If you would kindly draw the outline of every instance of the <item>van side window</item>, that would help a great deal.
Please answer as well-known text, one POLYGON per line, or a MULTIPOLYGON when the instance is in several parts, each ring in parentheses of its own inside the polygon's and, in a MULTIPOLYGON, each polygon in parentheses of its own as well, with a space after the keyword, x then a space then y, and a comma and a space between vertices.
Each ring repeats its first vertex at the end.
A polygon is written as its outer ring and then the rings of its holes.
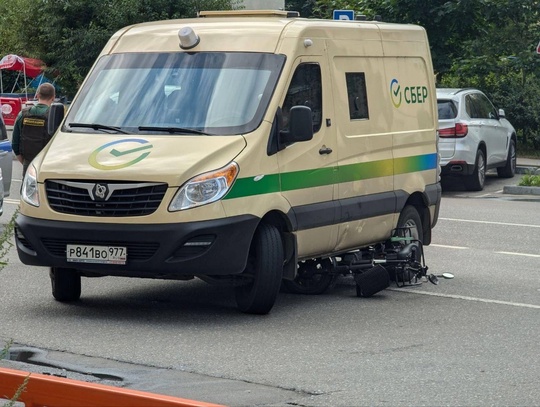
POLYGON ((289 112, 292 107, 302 105, 310 107, 312 111, 313 119, 313 133, 319 131, 322 121, 322 87, 320 66, 315 63, 306 63, 298 66, 294 74, 285 98, 282 110, 283 118, 283 128, 288 129, 289 112))
POLYGON ((346 73, 346 82, 349 105, 350 120, 363 119, 369 119, 369 115, 366 86, 365 73, 361 72, 359 73, 346 73))

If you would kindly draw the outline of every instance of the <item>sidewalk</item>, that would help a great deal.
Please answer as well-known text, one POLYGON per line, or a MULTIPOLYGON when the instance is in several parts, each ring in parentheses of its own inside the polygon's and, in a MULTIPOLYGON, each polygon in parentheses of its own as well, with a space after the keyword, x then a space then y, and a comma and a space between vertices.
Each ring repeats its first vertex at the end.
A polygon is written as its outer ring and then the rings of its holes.
POLYGON ((517 164, 516 173, 519 174, 525 174, 530 172, 534 172, 540 170, 540 159, 536 159, 522 158, 518 157, 517 160, 517 164))

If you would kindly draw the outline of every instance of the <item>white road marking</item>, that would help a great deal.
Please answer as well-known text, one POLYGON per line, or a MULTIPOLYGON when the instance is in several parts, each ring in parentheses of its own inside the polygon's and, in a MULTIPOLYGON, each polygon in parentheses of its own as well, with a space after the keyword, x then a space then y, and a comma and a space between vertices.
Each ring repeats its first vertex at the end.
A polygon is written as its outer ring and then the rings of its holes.
POLYGON ((414 289, 396 288, 387 288, 387 290, 417 294, 424 295, 462 300, 479 302, 495 304, 512 306, 524 308, 540 309, 540 305, 529 304, 504 301, 487 299, 457 295, 436 293, 423 291, 418 291, 414 289))
POLYGON ((540 225, 522 224, 514 223, 496 222, 488 221, 468 220, 464 219, 446 218, 439 218, 439 220, 455 221, 460 222, 479 223, 486 224, 490 224, 506 226, 518 226, 525 227, 540 228, 540 225))
POLYGON ((20 204, 20 200, 16 199, 18 200, 12 199, 4 199, 4 203, 11 204, 16 204, 16 205, 20 204))
POLYGON ((435 247, 448 248, 453 249, 466 250, 470 248, 466 247, 454 246, 449 245, 433 244, 428 245, 431 247, 435 247))
POLYGON ((540 255, 534 254, 530 254, 524 253, 512 252, 498 251, 494 253, 511 255, 522 256, 532 257, 536 258, 540 258, 540 255))
MULTIPOLYGON (((494 251, 494 253, 508 255, 522 256, 529 257, 540 258, 540 254, 533 254, 514 252, 498 251, 494 251)), ((435 247, 452 249, 463 250, 467 250, 471 248, 467 247, 455 246, 448 245, 434 244, 430 244, 429 247, 435 247)))

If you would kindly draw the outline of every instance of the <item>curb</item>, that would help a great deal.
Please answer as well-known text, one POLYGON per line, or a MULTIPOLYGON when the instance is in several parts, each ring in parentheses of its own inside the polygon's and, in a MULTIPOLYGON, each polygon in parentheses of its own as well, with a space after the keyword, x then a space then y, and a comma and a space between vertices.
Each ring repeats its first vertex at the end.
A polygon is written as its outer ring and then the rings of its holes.
MULTIPOLYGON (((520 195, 536 195, 540 196, 540 187, 510 185, 512 186, 503 186, 503 194, 520 195)), ((540 175, 540 167, 534 166, 518 166, 515 173, 523 175, 528 174, 536 175, 540 175)))
POLYGON ((522 195, 539 195, 540 197, 540 187, 522 186, 504 186, 503 189, 503 194, 522 195))

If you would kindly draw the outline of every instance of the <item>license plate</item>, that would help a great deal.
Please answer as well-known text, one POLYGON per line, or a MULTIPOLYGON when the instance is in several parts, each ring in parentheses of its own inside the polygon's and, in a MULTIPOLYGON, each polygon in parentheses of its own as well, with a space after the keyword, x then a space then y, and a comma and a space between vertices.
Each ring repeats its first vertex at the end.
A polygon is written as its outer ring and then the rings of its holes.
POLYGON ((67 245, 66 250, 67 261, 70 262, 95 263, 108 264, 120 264, 122 265, 126 263, 127 255, 127 248, 125 247, 104 246, 84 245, 67 245))

